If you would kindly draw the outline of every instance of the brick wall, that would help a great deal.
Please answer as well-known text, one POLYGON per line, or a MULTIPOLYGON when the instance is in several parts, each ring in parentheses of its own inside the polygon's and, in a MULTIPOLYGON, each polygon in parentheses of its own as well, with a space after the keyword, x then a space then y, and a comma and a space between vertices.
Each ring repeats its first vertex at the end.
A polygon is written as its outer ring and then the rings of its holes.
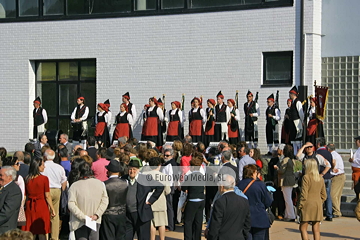
MULTIPOLYGON (((159 16, 85 20, 28 22, 22 23, 0 23, 0 49, 1 55, 0 62, 1 96, 2 108, 0 122, 0 144, 10 150, 23 149, 24 144, 32 134, 32 102, 35 96, 35 76, 31 60, 52 59, 97 58, 97 102, 110 98, 113 113, 117 112, 123 92, 129 91, 139 114, 150 96, 166 94, 166 109, 170 108, 170 101, 181 100, 181 94, 186 93, 185 112, 189 111, 190 101, 192 97, 203 95, 204 99, 215 98, 218 91, 222 90, 226 98, 234 98, 236 90, 239 90, 239 101, 241 105, 246 101, 245 94, 249 88, 254 93, 258 91, 261 114, 259 122, 259 145, 265 152, 265 117, 266 97, 280 89, 280 105, 283 116, 290 87, 261 88, 262 78, 262 52, 279 51, 294 51, 294 83, 300 85, 300 1, 294 1, 294 7, 288 7, 207 13, 159 16)), ((139 137, 139 126, 135 131, 135 136, 139 137)), ((239 123, 242 128, 245 123, 239 123)))

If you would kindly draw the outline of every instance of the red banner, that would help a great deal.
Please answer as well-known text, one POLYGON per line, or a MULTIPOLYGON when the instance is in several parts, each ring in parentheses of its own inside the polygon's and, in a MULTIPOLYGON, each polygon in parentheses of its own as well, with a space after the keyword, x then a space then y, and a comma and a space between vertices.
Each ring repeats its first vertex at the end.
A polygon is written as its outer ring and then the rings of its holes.
POLYGON ((319 120, 323 121, 325 118, 325 114, 327 102, 328 94, 328 87, 316 86, 315 87, 315 94, 317 102, 316 111, 316 116, 319 120))

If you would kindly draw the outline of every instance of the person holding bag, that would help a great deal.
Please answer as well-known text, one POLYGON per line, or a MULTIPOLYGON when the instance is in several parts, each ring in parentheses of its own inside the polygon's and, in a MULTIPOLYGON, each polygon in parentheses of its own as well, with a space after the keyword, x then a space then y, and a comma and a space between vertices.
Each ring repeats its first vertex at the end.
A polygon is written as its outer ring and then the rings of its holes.
POLYGON ((279 186, 281 186, 281 190, 283 194, 285 202, 285 221, 295 221, 296 217, 293 204, 292 198, 292 194, 293 186, 295 185, 296 181, 294 170, 294 160, 293 147, 290 145, 286 145, 283 151, 284 157, 281 161, 278 167, 276 164, 273 168, 279 171, 278 172, 279 186))
POLYGON ((248 236, 248 240, 269 240, 269 235, 270 221, 266 209, 270 207, 273 200, 270 195, 265 184, 261 181, 256 178, 258 173, 256 164, 251 164, 244 166, 243 171, 243 180, 240 181, 237 186, 248 198, 250 207, 251 223, 251 228, 248 236))

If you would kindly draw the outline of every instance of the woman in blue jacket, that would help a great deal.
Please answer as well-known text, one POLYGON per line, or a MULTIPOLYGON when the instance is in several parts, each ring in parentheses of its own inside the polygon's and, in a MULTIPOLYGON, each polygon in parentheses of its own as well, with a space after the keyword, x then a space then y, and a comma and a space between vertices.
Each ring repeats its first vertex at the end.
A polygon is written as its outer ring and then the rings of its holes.
POLYGON ((243 170, 243 180, 238 183, 238 188, 243 191, 248 198, 250 207, 251 221, 251 229, 247 240, 269 240, 269 233, 270 223, 266 209, 271 206, 273 200, 268 191, 264 183, 257 178, 257 173, 258 173, 256 165, 252 164, 250 165, 246 165, 243 170))

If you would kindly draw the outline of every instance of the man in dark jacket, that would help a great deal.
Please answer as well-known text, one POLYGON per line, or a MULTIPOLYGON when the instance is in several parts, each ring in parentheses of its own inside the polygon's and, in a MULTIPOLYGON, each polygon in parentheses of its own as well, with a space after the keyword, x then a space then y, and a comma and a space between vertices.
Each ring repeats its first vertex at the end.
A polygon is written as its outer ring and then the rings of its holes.
POLYGON ((0 186, 3 188, 0 192, 0 234, 2 234, 9 230, 16 229, 17 227, 17 221, 20 207, 22 199, 22 194, 20 189, 14 181, 16 178, 16 171, 13 167, 7 166, 3 166, 0 171, 0 186))
POLYGON ((251 227, 250 210, 248 200, 235 194, 234 189, 235 183, 235 179, 232 175, 225 174, 219 182, 219 192, 221 192, 222 196, 214 202, 213 211, 211 217, 207 239, 210 240, 222 240, 235 239, 242 240, 246 240, 251 227), (234 209, 241 209, 241 211, 234 211, 234 209))
POLYGON ((153 218, 153 214, 151 206, 160 196, 165 188, 160 183, 156 184, 151 184, 147 176, 143 174, 139 174, 140 162, 135 160, 131 160, 128 166, 128 170, 129 174, 121 177, 129 181, 128 190, 126 199, 127 209, 126 213, 127 217, 126 226, 126 240, 132 240, 136 231, 138 240, 150 240, 150 225, 153 218), (149 193, 153 193, 150 196, 149 193))
POLYGON ((104 182, 107 192, 109 199, 109 204, 106 210, 103 215, 100 230, 100 238, 105 240, 110 239, 125 239, 126 229, 126 208, 127 188, 127 184, 126 180, 119 178, 119 174, 123 176, 125 167, 124 163, 115 160, 111 160, 108 166, 106 166, 107 172, 109 179, 104 182))

